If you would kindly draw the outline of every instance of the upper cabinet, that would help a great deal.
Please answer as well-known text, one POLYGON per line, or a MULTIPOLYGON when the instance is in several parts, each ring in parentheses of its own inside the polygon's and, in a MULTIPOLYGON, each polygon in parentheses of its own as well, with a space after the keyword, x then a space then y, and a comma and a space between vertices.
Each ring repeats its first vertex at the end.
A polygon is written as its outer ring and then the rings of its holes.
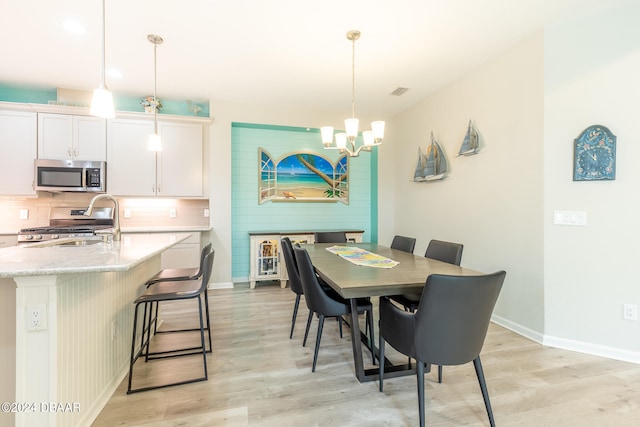
POLYGON ((38 158, 46 159, 106 161, 106 120, 98 117, 47 113, 38 113, 38 158))
POLYGON ((158 131, 162 139, 163 151, 158 153, 158 195, 167 196, 201 197, 203 193, 203 130, 202 125, 189 123, 159 122, 158 131))
POLYGON ((36 112, 8 111, 0 110, 0 195, 35 195, 36 193, 33 187, 34 173, 34 160, 36 156, 37 121, 36 112))
POLYGON ((158 122, 158 129, 164 150, 158 153, 147 150, 148 135, 153 132, 153 121, 146 120, 112 119, 108 121, 107 133, 109 146, 107 164, 107 188, 109 193, 120 196, 203 197, 203 126, 198 123, 172 122, 158 122))

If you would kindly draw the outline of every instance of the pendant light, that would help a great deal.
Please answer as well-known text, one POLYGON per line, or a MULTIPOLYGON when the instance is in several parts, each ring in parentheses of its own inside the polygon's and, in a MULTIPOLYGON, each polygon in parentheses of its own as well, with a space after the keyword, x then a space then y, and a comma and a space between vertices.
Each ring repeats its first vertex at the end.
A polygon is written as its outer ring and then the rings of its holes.
POLYGON ((105 37, 105 0, 102 0, 102 58, 101 81, 100 86, 94 90, 90 110, 91 115, 104 118, 111 118, 115 117, 115 112, 112 93, 111 93, 106 85, 105 78, 105 37))
POLYGON ((147 37, 148 41, 154 45, 154 91, 153 95, 154 107, 154 129, 153 133, 149 135, 148 144, 148 150, 153 151, 162 151, 162 145, 160 135, 158 134, 157 117, 157 95, 156 91, 157 83, 157 69, 156 52, 157 46, 163 43, 162 37, 150 33, 147 37))
POLYGON ((351 157, 355 157, 359 156, 360 151, 371 151, 373 146, 381 145, 384 135, 385 121, 375 121, 371 123, 371 130, 362 131, 363 143, 360 147, 356 148, 356 140, 358 133, 359 120, 355 116, 355 41, 359 39, 361 34, 359 30, 352 30, 347 33, 347 39, 352 41, 352 117, 345 120, 345 133, 337 133, 335 136, 335 145, 333 145, 334 133, 334 128, 331 126, 325 126, 320 128, 322 141, 325 149, 337 149, 342 153, 346 152, 351 157), (350 146, 346 146, 348 142, 350 146))

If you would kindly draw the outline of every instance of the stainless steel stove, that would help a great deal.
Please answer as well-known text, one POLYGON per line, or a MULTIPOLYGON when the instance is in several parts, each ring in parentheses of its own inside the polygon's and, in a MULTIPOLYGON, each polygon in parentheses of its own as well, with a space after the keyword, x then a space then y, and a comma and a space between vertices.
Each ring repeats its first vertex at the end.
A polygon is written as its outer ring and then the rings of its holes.
POLYGON ((85 216, 86 208, 51 208, 49 222, 49 226, 22 229, 18 234, 17 244, 52 240, 73 237, 86 237, 93 236, 96 230, 110 228, 114 226, 113 213, 113 208, 94 208, 93 212, 91 216, 85 216))

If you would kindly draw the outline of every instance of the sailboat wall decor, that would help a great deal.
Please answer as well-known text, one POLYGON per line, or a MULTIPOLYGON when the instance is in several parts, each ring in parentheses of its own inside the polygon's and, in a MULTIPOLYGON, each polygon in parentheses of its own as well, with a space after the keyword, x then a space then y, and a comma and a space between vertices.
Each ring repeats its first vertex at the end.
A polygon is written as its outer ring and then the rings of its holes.
POLYGON ((414 182, 427 182, 440 180, 444 179, 448 169, 447 161, 443 151, 437 142, 431 131, 431 140, 425 152, 418 148, 418 158, 414 176, 414 182))
POLYGON ((477 131, 474 128, 470 120, 469 119, 468 129, 461 146, 458 155, 459 156, 463 155, 468 156, 477 154, 479 143, 479 139, 477 131))

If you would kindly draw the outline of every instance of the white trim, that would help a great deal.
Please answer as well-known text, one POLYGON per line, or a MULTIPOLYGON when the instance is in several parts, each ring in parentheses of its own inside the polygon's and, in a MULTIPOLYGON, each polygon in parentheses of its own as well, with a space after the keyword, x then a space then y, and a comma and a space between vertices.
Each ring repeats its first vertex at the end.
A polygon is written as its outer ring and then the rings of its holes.
POLYGON ((541 344, 543 344, 544 339, 544 335, 538 332, 511 321, 502 317, 498 316, 494 314, 491 319, 491 321, 514 332, 518 334, 541 344))
POLYGON ((234 288, 234 283, 232 282, 220 282, 216 283, 210 283, 208 287, 208 289, 230 289, 234 288))
POLYGON ((549 346, 578 352, 611 359, 640 364, 640 352, 636 352, 628 350, 601 345, 564 338, 549 336, 545 336, 543 344, 549 346))
POLYGON ((520 335, 546 346, 607 358, 611 359, 640 364, 640 352, 633 351, 596 344, 564 338, 557 337, 541 334, 528 328, 496 315, 493 315, 491 321, 520 335))

